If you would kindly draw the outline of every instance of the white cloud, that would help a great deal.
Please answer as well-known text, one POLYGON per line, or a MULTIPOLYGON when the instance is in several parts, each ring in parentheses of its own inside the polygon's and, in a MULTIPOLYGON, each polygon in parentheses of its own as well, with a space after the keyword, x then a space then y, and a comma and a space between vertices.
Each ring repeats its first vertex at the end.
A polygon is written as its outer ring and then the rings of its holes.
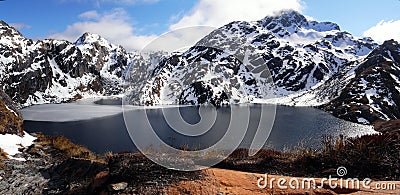
POLYGON ((213 31, 215 28, 203 26, 196 26, 194 27, 182 28, 177 30, 171 31, 160 36, 144 48, 143 47, 144 51, 165 51, 169 52, 180 51, 184 51, 188 49, 194 45, 202 38, 213 31))
POLYGON ((62 32, 50 35, 50 38, 60 39, 67 40, 73 42, 77 40, 83 33, 88 32, 98 34, 110 41, 112 43, 121 45, 128 50, 139 50, 146 45, 152 40, 158 36, 154 35, 147 35, 145 36, 135 35, 135 30, 132 25, 128 22, 130 18, 127 14, 124 9, 115 9, 110 12, 100 14, 95 11, 91 11, 85 12, 78 16, 83 20, 72 24, 68 26, 64 32, 62 32))
MULTIPOLYGON (((169 22, 169 30, 185 27, 200 26, 206 26, 219 27, 233 21, 252 21, 261 19, 268 15, 272 15, 278 11, 285 9, 291 9, 301 11, 304 7, 304 3, 300 0, 287 0, 283 1, 269 0, 246 0, 245 4, 243 1, 221 0, 201 0, 187 13, 180 12, 170 17, 169 22)), ((138 35, 141 29, 135 28, 129 22, 130 18, 124 9, 115 9, 107 13, 99 13, 96 11, 88 11, 79 15, 80 21, 69 25, 65 31, 51 35, 50 38, 62 39, 74 41, 85 32, 89 32, 98 34, 109 40, 110 42, 124 46, 128 50, 139 50, 159 36, 154 34, 148 35, 138 35)), ((163 37, 163 41, 154 45, 164 45, 167 51, 173 48, 177 48, 189 43, 194 44, 199 38, 204 36, 208 33, 210 29, 206 29, 197 30, 194 28, 185 30, 179 32, 180 39, 176 39, 176 34, 171 34, 163 37), (165 40, 176 40, 169 43, 165 40), (184 36, 185 32, 191 32, 184 36), (193 38, 193 42, 188 40, 193 38)), ((144 2, 149 3, 159 1, 157 0, 97 0, 97 2, 131 3, 144 2)), ((90 1, 88 0, 74 0, 77 1, 90 1)))
POLYGON ((160 0, 59 0, 64 3, 67 2, 92 2, 99 6, 100 6, 101 3, 110 3, 117 4, 132 5, 140 3, 155 3, 159 1, 160 0))
POLYGON ((27 24, 21 23, 10 23, 10 25, 19 30, 24 28, 29 29, 31 28, 31 26, 27 24))
POLYGON ((88 11, 83 13, 79 15, 80 18, 87 19, 98 19, 100 18, 100 14, 96 13, 98 12, 94 10, 92 11, 88 11))
POLYGON ((292 9, 297 11, 301 11, 304 7, 304 3, 300 0, 287 0, 283 1, 271 0, 246 0, 245 2, 241 1, 223 0, 202 0, 194 7, 193 7, 189 14, 184 16, 176 23, 170 26, 170 29, 174 29, 183 27, 199 25, 206 25, 218 27, 233 21, 250 21, 259 20, 268 15, 273 15, 274 13, 283 9, 292 9))
POLYGON ((114 3, 127 4, 145 3, 155 3, 159 1, 160 0, 100 0, 103 2, 110 2, 114 3))
POLYGON ((364 36, 373 38, 376 41, 380 42, 384 42, 385 40, 394 39, 398 41, 400 41, 400 20, 395 21, 391 20, 386 22, 382 20, 376 25, 372 27, 363 33, 364 36))
MULTIPOLYGON (((160 0, 95 0, 96 4, 96 5, 100 6, 103 3, 108 3, 124 5, 133 5, 143 3, 155 3, 159 1, 160 0)), ((92 0, 85 0, 88 1, 94 1, 92 0)))

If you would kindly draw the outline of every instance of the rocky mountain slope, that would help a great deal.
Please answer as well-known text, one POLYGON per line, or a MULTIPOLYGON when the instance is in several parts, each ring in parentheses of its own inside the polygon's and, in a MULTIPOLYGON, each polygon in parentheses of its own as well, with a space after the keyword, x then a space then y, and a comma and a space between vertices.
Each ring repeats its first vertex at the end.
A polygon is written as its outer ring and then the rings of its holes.
POLYGON ((15 29, 4 22, 0 20, 0 86, 14 101, 24 106, 43 103, 56 103, 73 100, 87 95, 114 94, 122 93, 120 85, 123 72, 133 58, 133 54, 126 52, 124 48, 109 43, 103 38, 97 35, 86 33, 74 43, 66 41, 53 40, 49 39, 37 41, 25 38, 22 34, 15 29))
POLYGON ((337 98, 322 107, 326 110, 332 112, 335 116, 356 122, 370 124, 375 122, 391 120, 400 118, 400 44, 394 40, 390 40, 385 42, 368 55, 358 66, 350 71, 354 75, 337 98))
POLYGON ((335 23, 310 21, 296 11, 285 11, 275 16, 269 16, 261 20, 253 22, 232 22, 212 32, 187 51, 182 53, 175 53, 158 61, 156 65, 150 62, 146 69, 141 60, 139 65, 132 64, 133 67, 141 67, 146 73, 136 68, 132 68, 128 73, 131 77, 131 103, 136 104, 152 105, 163 104, 197 104, 210 103, 215 105, 252 102, 257 103, 274 103, 298 106, 317 106, 332 113, 338 117, 355 122, 365 124, 372 124, 379 121, 386 121, 400 118, 399 105, 399 44, 392 40, 379 45, 369 38, 357 38, 346 32, 340 30, 339 26, 335 23), (147 77, 137 76, 139 71, 147 77), (141 78, 145 82, 138 82, 141 78))
POLYGON ((253 22, 233 22, 214 31, 184 53, 175 53, 169 57, 160 61, 142 85, 135 85, 139 79, 135 78, 139 70, 129 71, 133 78, 132 103, 149 105, 164 104, 188 104, 211 103, 215 104, 228 103, 263 102, 268 98, 278 97, 275 102, 294 105, 320 105, 327 102, 338 95, 346 82, 341 79, 346 76, 347 72, 373 50, 378 45, 368 38, 356 38, 346 32, 341 31, 338 25, 328 22, 309 21, 302 15, 294 11, 285 11, 278 15, 253 22))

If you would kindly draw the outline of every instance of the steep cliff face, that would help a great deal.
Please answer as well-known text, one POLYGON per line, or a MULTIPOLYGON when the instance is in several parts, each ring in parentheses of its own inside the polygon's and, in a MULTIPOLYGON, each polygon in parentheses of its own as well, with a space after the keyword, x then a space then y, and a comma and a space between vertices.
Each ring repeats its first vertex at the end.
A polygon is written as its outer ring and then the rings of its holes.
POLYGON ((103 38, 97 35, 86 33, 73 44, 67 41, 53 40, 49 39, 34 41, 26 38, 14 28, 0 20, 0 85, 2 89, 7 94, 16 102, 24 106, 28 106, 33 104, 50 103, 56 103, 74 100, 84 96, 92 95, 115 94, 121 93, 122 89, 121 85, 123 72, 133 58, 133 54, 125 51, 121 46, 117 46, 109 43, 103 38))

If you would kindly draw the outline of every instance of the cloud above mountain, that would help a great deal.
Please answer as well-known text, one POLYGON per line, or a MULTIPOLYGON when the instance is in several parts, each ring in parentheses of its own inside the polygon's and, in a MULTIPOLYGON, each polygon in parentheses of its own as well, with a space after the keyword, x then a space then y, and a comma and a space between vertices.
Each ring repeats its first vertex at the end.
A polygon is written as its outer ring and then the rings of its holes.
POLYGON ((29 29, 32 27, 30 25, 22 23, 10 23, 10 25, 19 30, 23 29, 24 28, 29 29))
POLYGON ((66 30, 62 32, 51 35, 50 38, 66 40, 73 42, 83 34, 83 33, 88 32, 98 34, 115 44, 123 45, 127 50, 139 50, 152 40, 158 36, 154 35, 147 35, 143 36, 135 34, 135 29, 129 21, 130 17, 129 16, 124 9, 113 9, 112 11, 104 13, 99 13, 93 10, 91 11, 85 12, 79 15, 80 21, 67 26, 66 30))
POLYGON ((399 41, 400 41, 400 20, 394 21, 396 20, 384 21, 382 20, 376 25, 372 27, 363 33, 363 36, 372 37, 374 40, 382 43, 386 40, 393 39, 399 41))
MULTIPOLYGON (((261 19, 268 15, 272 15, 276 12, 285 9, 290 9, 300 11, 304 8, 304 3, 300 0, 274 1, 276 0, 248 0, 244 3, 239 1, 219 0, 220 1, 204 0, 200 0, 190 11, 178 15, 179 18, 175 18, 172 23, 167 29, 171 30, 184 27, 201 26, 208 26, 219 27, 230 22, 239 20, 244 21, 252 21, 261 19)), ((78 16, 79 21, 67 26, 64 31, 50 35, 49 38, 61 39, 68 40, 73 42, 84 33, 87 32, 98 34, 107 39, 112 43, 121 45, 130 50, 140 50, 153 40, 159 36, 152 34, 140 34, 139 29, 131 22, 131 18, 125 9, 119 8, 103 13, 93 10, 82 13, 78 16)), ((202 37, 206 31, 199 31, 197 35, 189 35, 186 37, 202 37)), ((116 2, 134 3, 138 1, 128 0, 121 0, 116 2)), ((142 2, 158 2, 155 0, 142 0, 142 2)))
POLYGON ((193 7, 191 11, 184 16, 176 23, 170 26, 170 29, 174 29, 184 27, 198 25, 204 25, 218 27, 233 21, 252 21, 261 19, 268 15, 272 15, 276 12, 285 9, 291 9, 297 11, 302 11, 304 4, 301 0, 287 0, 283 1, 269 0, 247 0, 244 4, 243 1, 220 0, 216 1, 212 0, 201 0, 198 4, 193 7))

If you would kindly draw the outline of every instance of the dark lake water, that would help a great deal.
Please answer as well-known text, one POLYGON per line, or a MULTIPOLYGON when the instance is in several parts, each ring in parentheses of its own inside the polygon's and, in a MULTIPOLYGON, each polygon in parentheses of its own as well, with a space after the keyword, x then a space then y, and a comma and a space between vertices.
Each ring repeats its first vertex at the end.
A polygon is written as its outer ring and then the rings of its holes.
MULTIPOLYGON (((92 107, 78 106, 75 111, 63 109, 69 105, 56 105, 38 106, 22 110, 23 116, 27 116, 24 122, 24 127, 27 132, 41 132, 46 135, 63 135, 75 143, 88 147, 89 149, 98 153, 104 153, 110 151, 114 152, 133 151, 137 150, 130 137, 124 122, 123 114, 119 113, 108 116, 104 116, 95 118, 76 121, 81 112, 87 112, 92 107), (75 121, 43 120, 47 117, 61 117, 71 115, 71 112, 77 112, 73 113, 75 121), (51 107, 59 108, 57 106, 63 106, 62 108, 53 112, 40 112, 51 107), (40 116, 35 117, 36 113, 40 113, 40 116)), ((318 147, 323 137, 327 135, 336 136, 340 134, 347 136, 355 136, 364 134, 373 133, 372 127, 352 123, 338 119, 325 112, 314 108, 306 107, 295 107, 277 106, 275 120, 272 130, 264 147, 273 148, 279 150, 295 147, 301 145, 312 147, 318 147)), ((165 142, 174 147, 186 146, 193 148, 204 148, 214 144, 226 133, 225 129, 229 124, 231 113, 231 107, 222 107, 217 110, 217 116, 216 121, 211 130, 199 136, 194 137, 183 135, 171 129, 164 118, 162 109, 156 109, 146 110, 147 117, 151 125, 161 139, 165 142)), ((248 147, 252 140, 259 124, 261 105, 254 104, 249 106, 250 110, 250 114, 249 125, 244 139, 240 147, 248 147)), ((200 119, 198 112, 198 107, 180 107, 179 110, 184 120, 191 124, 196 124, 200 119)), ((129 110, 130 122, 138 125, 134 128, 140 128, 144 121, 139 115, 143 115, 143 110, 129 110)), ((118 109, 121 105, 103 105, 104 107, 118 109)), ((111 101, 103 101, 102 104, 115 104, 111 101)), ((98 105, 94 108, 101 111, 102 107, 98 105)), ((236 112, 241 112, 242 107, 238 107, 236 112)), ((147 138, 142 138, 145 143, 147 138)), ((177 109, 175 108, 163 108, 166 109, 177 109)), ((148 145, 152 144, 150 140, 148 145)), ((239 119, 237 122, 242 123, 239 119)))

